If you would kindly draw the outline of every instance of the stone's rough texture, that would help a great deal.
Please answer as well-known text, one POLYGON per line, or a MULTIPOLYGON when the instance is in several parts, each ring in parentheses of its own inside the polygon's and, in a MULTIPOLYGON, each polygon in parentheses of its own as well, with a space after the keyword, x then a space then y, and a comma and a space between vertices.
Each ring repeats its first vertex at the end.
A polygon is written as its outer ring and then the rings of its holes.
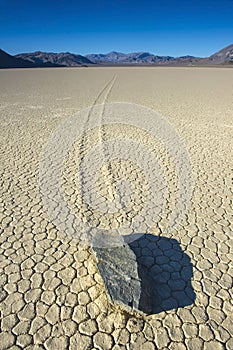
POLYGON ((109 298, 112 303, 120 306, 128 312, 151 313, 153 310, 152 299, 149 292, 149 288, 142 289, 142 280, 139 275, 147 271, 138 271, 138 266, 136 256, 128 244, 124 244, 123 246, 110 248, 98 248, 94 246, 92 248, 97 259, 97 266, 102 278, 104 282, 106 292, 109 298))
MULTIPOLYGON (((181 248, 177 240, 165 237, 148 234, 138 235, 130 236, 132 242, 128 244, 126 242, 130 238, 126 235, 124 245, 118 247, 102 248, 93 247, 97 260, 97 266, 104 282, 105 288, 110 301, 114 304, 119 305, 129 312, 137 312, 141 314, 151 314, 160 312, 193 304, 196 296, 191 283, 191 279, 193 275, 193 268, 189 257, 181 248), (151 267, 147 260, 149 250, 153 256, 153 266, 151 267), (168 256, 165 256, 166 252, 168 256)), ((201 313, 197 309, 196 314, 201 313)))
POLYGON ((98 248, 94 246, 92 248, 94 252, 97 259, 97 266, 103 280, 105 286, 106 292, 111 302, 115 303, 125 308, 129 311, 139 308, 139 304, 141 291, 140 278, 139 280, 136 258, 135 254, 132 251, 127 244, 121 247, 105 248, 98 248))

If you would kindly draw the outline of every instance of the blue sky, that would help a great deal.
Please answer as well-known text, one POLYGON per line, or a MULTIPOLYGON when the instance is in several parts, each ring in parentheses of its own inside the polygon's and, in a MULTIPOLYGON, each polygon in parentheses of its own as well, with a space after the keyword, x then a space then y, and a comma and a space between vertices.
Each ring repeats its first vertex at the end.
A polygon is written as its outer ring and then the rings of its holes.
POLYGON ((148 51, 156 54, 177 56, 189 54, 199 56, 207 56, 224 47, 233 43, 233 0, 174 1, 130 0, 58 0, 54 1, 46 0, 0 0, 0 48, 12 54, 35 51, 37 50, 55 52, 68 51, 82 54, 115 51, 125 52, 148 51))

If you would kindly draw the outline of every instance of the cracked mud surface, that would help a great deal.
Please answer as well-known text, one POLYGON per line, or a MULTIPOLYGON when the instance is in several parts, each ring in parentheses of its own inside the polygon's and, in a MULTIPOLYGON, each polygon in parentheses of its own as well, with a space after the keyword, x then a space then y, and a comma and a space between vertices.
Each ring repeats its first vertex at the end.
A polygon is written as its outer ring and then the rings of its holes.
MULTIPOLYGON (((232 222, 233 212, 232 197, 233 140, 232 136, 233 90, 233 70, 225 68, 87 68, 83 69, 0 70, 1 162, 1 175, 0 298, 1 324, 0 349, 131 349, 168 349, 213 350, 233 348, 232 335, 233 330, 232 309, 232 222), (163 305, 162 311, 144 318, 129 315, 109 304, 103 286, 92 251, 85 245, 59 231, 49 219, 42 205, 39 187, 39 173, 40 157, 51 134, 62 121, 79 110, 92 105, 102 88, 111 80, 116 75, 107 98, 107 102, 122 101, 136 103, 147 106, 164 115, 183 138, 191 160, 195 182, 191 205, 179 227, 170 233, 165 230, 166 214, 149 233, 157 238, 167 239, 166 244, 179 244, 180 253, 188 255, 193 268, 192 286, 195 296, 190 304, 181 306, 178 293, 182 282, 171 284, 177 291, 171 309, 163 305)), ((143 243, 134 246, 144 258, 143 263, 151 267, 151 258, 162 270, 153 271, 163 284, 180 279, 182 264, 173 264, 174 271, 169 271, 166 249, 162 245, 151 250, 143 243)))

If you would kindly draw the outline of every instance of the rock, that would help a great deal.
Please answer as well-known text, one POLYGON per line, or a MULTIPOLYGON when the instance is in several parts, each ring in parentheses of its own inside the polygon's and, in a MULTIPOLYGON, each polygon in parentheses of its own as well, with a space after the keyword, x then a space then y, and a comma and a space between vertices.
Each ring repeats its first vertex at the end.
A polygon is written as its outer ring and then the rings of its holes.
POLYGON ((138 312, 142 314, 150 314, 153 310, 152 299, 152 290, 150 287, 154 284, 150 280, 150 278, 145 267, 138 265, 136 256, 128 244, 123 245, 118 247, 100 248, 93 246, 93 250, 97 259, 97 266, 105 286, 106 293, 111 303, 118 305, 128 312, 138 312))
MULTIPOLYGON (((123 242, 119 241, 117 246, 116 237, 112 238, 106 235, 104 240, 104 234, 101 234, 93 244, 93 250, 97 259, 97 265, 99 272, 98 276, 101 276, 104 283, 105 289, 110 302, 119 306, 129 313, 152 314, 160 312, 190 305, 194 302, 196 296, 191 283, 191 279, 193 275, 193 269, 188 255, 184 253, 179 245, 178 241, 164 237, 147 234, 141 235, 136 234, 132 237, 124 236, 123 242), (153 252, 153 256, 147 256, 148 252, 153 252), (168 251, 169 255, 165 255, 168 251)), ((200 310, 197 309, 194 316, 199 319, 204 317, 200 310)), ((97 281, 96 276, 93 278, 99 283, 103 283, 97 281)))

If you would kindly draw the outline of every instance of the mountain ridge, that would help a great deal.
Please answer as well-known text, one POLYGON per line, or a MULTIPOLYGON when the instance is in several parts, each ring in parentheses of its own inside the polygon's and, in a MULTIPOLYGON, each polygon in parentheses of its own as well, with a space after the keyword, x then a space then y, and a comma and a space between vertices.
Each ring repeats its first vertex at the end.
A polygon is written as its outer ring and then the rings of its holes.
POLYGON ((93 64, 89 59, 84 56, 81 55, 68 52, 55 53, 51 52, 35 51, 36 52, 28 53, 23 53, 15 55, 14 57, 19 58, 26 60, 27 60, 36 64, 44 64, 49 62, 53 64, 65 66, 69 67, 76 66, 91 64, 93 64))
POLYGON ((0 49, 0 68, 24 68, 47 67, 74 67, 100 65, 127 65, 138 66, 142 65, 155 66, 159 65, 166 66, 164 65, 171 66, 194 66, 198 65, 202 66, 209 65, 233 65, 233 44, 231 44, 208 57, 202 58, 189 55, 179 56, 177 57, 156 55, 146 51, 125 53, 114 51, 104 54, 100 53, 89 54, 85 56, 68 52, 62 52, 58 53, 38 51, 26 53, 21 53, 13 56, 0 49))
POLYGON ((152 63, 160 61, 168 61, 174 59, 174 57, 170 56, 160 56, 147 52, 141 52, 123 53, 114 51, 106 54, 89 54, 85 56, 96 63, 102 63, 106 62, 117 63, 152 63))
POLYGON ((212 61, 218 62, 220 64, 225 64, 227 62, 231 64, 233 64, 233 44, 231 44, 210 56, 209 59, 212 61))
POLYGON ((225 64, 233 64, 233 44, 231 44, 208 57, 197 57, 190 55, 185 55, 176 57, 172 56, 168 56, 156 55, 149 52, 141 52, 125 53, 114 51, 105 54, 99 53, 101 54, 89 54, 84 57, 86 57, 97 64, 113 63, 116 64, 169 64, 194 65, 198 64, 203 65, 208 64, 212 65, 225 64))
POLYGON ((53 64, 50 62, 44 63, 38 64, 40 63, 34 63, 30 61, 23 59, 20 57, 13 56, 0 49, 0 68, 29 68, 48 67, 60 67, 62 66, 57 64, 53 64))

